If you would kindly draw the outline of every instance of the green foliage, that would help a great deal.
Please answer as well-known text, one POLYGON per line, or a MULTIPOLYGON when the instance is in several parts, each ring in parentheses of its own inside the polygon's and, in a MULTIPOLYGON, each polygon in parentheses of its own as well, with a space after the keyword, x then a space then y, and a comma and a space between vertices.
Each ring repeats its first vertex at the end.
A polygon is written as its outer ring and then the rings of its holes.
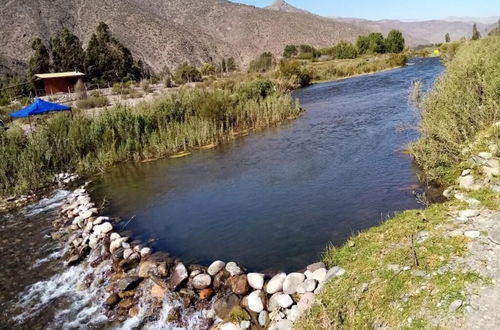
POLYGON ((283 55, 284 58, 290 58, 294 57, 298 55, 298 49, 296 45, 287 45, 284 50, 283 55))
POLYGON ((139 80, 142 76, 139 68, 135 63, 132 55, 129 49, 125 47, 116 39, 112 35, 108 27, 105 23, 101 22, 97 28, 96 33, 93 33, 89 42, 86 53, 84 63, 87 76, 95 82, 103 82, 101 81, 115 82, 125 80, 139 80))
MULTIPOLYGON (((207 76, 215 75, 217 70, 213 64, 205 63, 207 64, 204 64, 200 71, 202 75, 207 76)), ((227 70, 227 67, 226 68, 227 70)))
POLYGON ((181 91, 151 103, 140 105, 134 108, 115 107, 94 117, 76 113, 73 118, 66 114, 54 114, 37 125, 35 134, 25 135, 20 128, 13 128, 0 136, 0 195, 34 190, 50 182, 55 174, 65 171, 76 171, 83 175, 91 174, 104 169, 118 162, 132 160, 136 161, 166 156, 184 150, 205 145, 223 140, 233 131, 271 126, 289 118, 297 117, 302 111, 290 95, 276 92, 269 94, 266 86, 266 97, 220 90, 211 90, 198 88, 181 91))
POLYGON ((56 72, 79 71, 83 71, 84 67, 85 54, 80 41, 78 37, 65 28, 57 34, 58 35, 51 39, 52 61, 53 59, 52 67, 56 72))
POLYGON ((355 46, 354 47, 351 43, 344 41, 342 41, 330 49, 330 54, 333 58, 338 59, 353 59, 357 57, 358 56, 358 52, 355 46))
POLYGON ((279 64, 279 75, 291 81, 292 81, 300 87, 304 87, 310 84, 312 79, 312 75, 307 68, 302 67, 299 62, 295 61, 285 60, 281 60, 279 64))
POLYGON ((265 98, 270 95, 274 92, 274 87, 272 82, 268 80, 257 80, 241 84, 237 90, 237 94, 242 96, 242 98, 247 99, 254 99, 265 98))
POLYGON ((186 62, 185 62, 177 68, 174 77, 175 82, 179 84, 183 84, 193 82, 197 82, 202 81, 202 77, 200 72, 193 66, 190 65, 186 62))
POLYGON ((475 24, 473 25, 472 40, 479 40, 481 37, 481 35, 477 27, 477 24, 475 24))
POLYGON ((377 53, 381 54, 386 52, 386 48, 384 36, 380 33, 371 33, 366 36, 359 36, 357 40, 357 46, 359 54, 370 54, 377 53))
POLYGON ((46 46, 45 46, 40 38, 36 38, 32 43, 31 47, 33 51, 33 53, 29 61, 29 75, 32 76, 36 74, 42 73, 46 73, 50 71, 49 52, 46 46))
POLYGON ((275 66, 275 62, 274 57, 271 52, 264 52, 251 62, 249 67, 249 71, 252 72, 259 72, 261 73, 266 72, 270 70, 275 66))
POLYGON ((451 39, 449 33, 446 33, 445 38, 445 42, 448 43, 452 40, 451 39))
POLYGON ((104 107, 109 105, 109 101, 107 97, 105 96, 98 96, 92 95, 84 99, 80 100, 76 103, 76 107, 80 109, 88 109, 95 108, 104 107))
POLYGON ((424 170, 429 179, 441 181, 452 168, 467 159, 468 155, 461 152, 474 140, 478 132, 492 126, 498 119, 498 111, 500 103, 500 37, 490 37, 477 42, 464 44, 458 48, 456 54, 447 65, 447 70, 424 99, 422 106, 422 120, 420 126, 421 139, 412 145, 410 150, 419 166, 424 170))
POLYGON ((227 72, 233 72, 237 70, 237 65, 235 60, 234 57, 229 57, 226 62, 226 68, 227 72))
POLYGON ((400 53, 404 50, 405 46, 405 40, 401 31, 397 30, 391 30, 385 40, 385 51, 391 53, 400 53))

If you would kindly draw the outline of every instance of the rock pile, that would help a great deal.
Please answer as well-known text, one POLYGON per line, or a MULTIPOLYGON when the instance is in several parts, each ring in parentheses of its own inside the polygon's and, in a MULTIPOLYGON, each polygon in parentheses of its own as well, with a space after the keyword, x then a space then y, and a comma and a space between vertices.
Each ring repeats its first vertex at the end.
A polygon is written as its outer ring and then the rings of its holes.
POLYGON ((176 298, 185 309, 177 309, 168 317, 168 321, 182 326, 182 311, 190 308, 207 309, 207 328, 214 324, 218 324, 220 329, 290 329, 292 325, 315 301, 315 295, 319 293, 326 282, 345 273, 344 269, 337 267, 329 269, 322 262, 309 265, 304 272, 280 273, 270 276, 258 273, 246 273, 243 268, 234 262, 215 261, 208 267, 196 265, 185 265, 181 260, 171 257, 166 253, 152 253, 151 249, 138 242, 129 242, 129 238, 116 231, 113 219, 99 215, 99 211, 84 188, 79 188, 72 193, 60 210, 61 217, 53 222, 56 229, 52 234, 53 239, 65 239, 68 243, 66 255, 67 265, 71 266, 86 261, 94 268, 106 260, 112 260, 112 270, 109 276, 108 295, 103 304, 119 318, 133 317, 140 312, 140 299, 156 299, 158 308, 167 296, 176 298), (148 287, 147 297, 137 292, 145 292, 144 287, 148 287))

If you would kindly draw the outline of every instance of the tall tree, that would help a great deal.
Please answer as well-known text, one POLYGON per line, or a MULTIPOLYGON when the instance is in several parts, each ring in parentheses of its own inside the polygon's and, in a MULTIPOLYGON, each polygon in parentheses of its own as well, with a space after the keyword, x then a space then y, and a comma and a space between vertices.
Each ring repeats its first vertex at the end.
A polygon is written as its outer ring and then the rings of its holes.
POLYGON ((65 28, 57 35, 57 36, 51 39, 52 51, 53 65, 54 71, 64 71, 83 70, 85 55, 82 45, 78 37, 65 28))
POLYGON ((473 25, 472 40, 479 40, 481 37, 481 35, 477 27, 477 24, 475 24, 473 25))
POLYGON ((29 61, 29 72, 30 76, 40 73, 46 73, 50 71, 50 65, 49 52, 46 46, 45 46, 40 38, 36 38, 32 43, 31 47, 33 51, 33 53, 29 61))
POLYGON ((228 72, 231 72, 236 71, 237 67, 234 57, 229 57, 226 62, 226 68, 228 72))
POLYGON ((286 46, 283 53, 283 57, 288 58, 290 58, 298 55, 298 51, 297 46, 293 45, 286 45, 286 46))
POLYGON ((221 69, 222 73, 226 73, 227 71, 226 62, 225 58, 223 58, 221 64, 221 69))
POLYGON ((386 51, 390 53, 400 53, 404 50, 405 44, 405 40, 401 31, 397 30, 391 30, 388 35, 385 41, 385 43, 386 51))
POLYGON ((445 38, 445 42, 448 43, 452 40, 451 39, 449 33, 446 33, 445 38))

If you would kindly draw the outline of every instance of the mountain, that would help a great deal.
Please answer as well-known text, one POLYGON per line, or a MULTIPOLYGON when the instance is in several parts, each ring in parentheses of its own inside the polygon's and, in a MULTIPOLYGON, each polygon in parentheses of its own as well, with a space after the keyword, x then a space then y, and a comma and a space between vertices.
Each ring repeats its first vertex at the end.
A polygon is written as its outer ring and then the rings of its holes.
POLYGON ((498 16, 482 17, 463 17, 451 16, 444 19, 444 20, 452 22, 459 22, 478 23, 487 25, 491 25, 494 24, 498 22, 499 18, 498 16))
POLYGON ((287 12, 296 13, 311 14, 311 13, 307 11, 293 6, 287 3, 286 1, 282 0, 275 0, 272 5, 265 7, 265 9, 280 11, 287 12))
MULTIPOLYGON (((458 40, 463 37, 470 38, 472 34, 472 29, 474 22, 438 20, 416 21, 385 20, 373 21, 354 18, 350 18, 332 17, 333 20, 340 22, 350 23, 362 28, 386 34, 393 29, 397 29, 402 31, 408 45, 414 46, 439 43, 444 42, 445 33, 449 33, 452 40, 458 40)), ((480 23, 477 23, 478 28, 482 35, 486 35, 492 29, 492 25, 480 23)))
POLYGON ((306 43, 318 47, 328 46, 341 40, 355 40, 357 36, 368 32, 365 27, 299 12, 263 9, 234 3, 224 0, 22 0, 11 0, 4 2, 0 8, 0 21, 3 22, 0 28, 0 72, 25 70, 31 53, 30 44, 35 37, 40 37, 48 45, 49 38, 64 27, 70 28, 86 45, 100 20, 107 23, 113 35, 132 51, 135 57, 141 59, 154 70, 159 70, 166 65, 172 69, 184 61, 197 65, 209 62, 217 62, 223 57, 234 56, 239 64, 246 64, 260 53, 266 50, 280 56, 285 45, 306 43))

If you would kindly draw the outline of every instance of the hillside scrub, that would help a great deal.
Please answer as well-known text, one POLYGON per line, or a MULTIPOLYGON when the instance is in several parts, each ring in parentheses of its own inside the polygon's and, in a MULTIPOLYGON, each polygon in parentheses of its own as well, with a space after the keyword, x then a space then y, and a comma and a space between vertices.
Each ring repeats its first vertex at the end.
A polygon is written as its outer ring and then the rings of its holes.
POLYGON ((410 146, 410 151, 417 163, 424 171, 428 179, 444 183, 448 182, 454 167, 470 156, 466 149, 476 136, 478 132, 498 121, 498 113, 500 101, 500 37, 489 37, 489 38, 464 44, 456 48, 456 53, 448 63, 446 73, 439 79, 423 101, 421 107, 421 121, 419 129, 422 138, 410 146))
POLYGON ((288 94, 270 91, 273 89, 265 84, 264 86, 236 88, 234 92, 224 90, 198 89, 188 89, 148 104, 144 103, 134 108, 115 107, 93 118, 78 113, 72 118, 66 114, 51 115, 46 121, 40 123, 33 134, 25 135, 20 128, 13 128, 0 136, 0 194, 22 193, 34 190, 50 183, 56 173, 75 171, 86 176, 104 170, 115 163, 130 160, 137 161, 157 158, 224 140, 234 131, 267 127, 298 116, 301 112, 299 104, 288 94), (259 90, 255 94, 249 90, 259 90))

